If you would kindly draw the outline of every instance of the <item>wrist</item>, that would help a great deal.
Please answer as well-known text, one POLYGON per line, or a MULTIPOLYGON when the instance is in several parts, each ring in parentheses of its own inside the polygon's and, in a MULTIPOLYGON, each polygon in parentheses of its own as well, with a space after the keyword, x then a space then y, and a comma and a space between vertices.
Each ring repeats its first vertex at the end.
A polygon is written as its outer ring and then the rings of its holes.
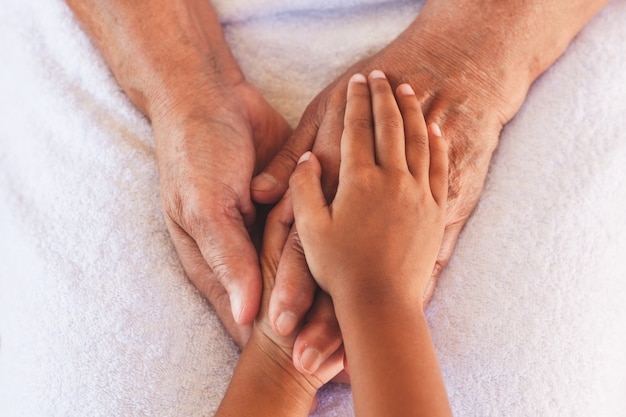
POLYGON ((109 66, 120 84, 133 103, 151 119, 156 111, 167 111, 170 102, 183 101, 192 93, 201 94, 222 84, 235 84, 243 80, 242 74, 225 40, 220 23, 210 3, 187 0, 155 0, 139 4, 122 0, 111 0, 106 2, 66 0, 104 56, 109 66))
MULTIPOLYGON (((452 90, 461 91, 466 95, 463 99, 468 108, 488 108, 498 110, 490 115, 498 119, 482 121, 483 123, 496 125, 500 128, 512 118, 522 104, 530 86, 538 74, 531 72, 529 66, 533 62, 533 58, 508 35, 505 28, 500 30, 500 24, 492 25, 489 11, 476 12, 483 7, 462 7, 429 1, 413 24, 400 36, 406 39, 407 46, 413 52, 414 62, 422 77, 424 72, 432 74, 431 86, 438 89, 445 85, 452 86, 452 90)), ((439 91, 431 91, 430 96, 436 96, 439 91)), ((469 110, 458 109, 464 112, 469 110)))
POLYGON ((374 294, 353 294, 345 296, 345 302, 339 300, 335 304, 335 310, 338 322, 343 336, 346 349, 351 350, 359 347, 373 334, 381 335, 386 334, 393 334, 397 331, 401 334, 411 327, 410 323, 422 322, 426 320, 421 296, 412 295, 401 291, 394 292, 388 292, 378 295, 374 294))
POLYGON ((267 336, 255 328, 250 339, 245 349, 250 350, 261 373, 274 384, 276 390, 289 397, 294 401, 310 407, 318 389, 323 385, 320 381, 319 384, 312 383, 311 380, 301 373, 293 366, 293 362, 291 356, 267 336))
POLYGON ((415 277, 408 277, 401 281, 395 276, 393 282, 386 280, 371 280, 361 276, 360 279, 350 280, 343 280, 332 289, 331 296, 339 318, 340 311, 346 311, 350 317, 356 313, 356 317, 375 316, 384 311, 392 311, 406 308, 415 311, 423 311, 423 290, 415 277))
POLYGON ((151 73, 149 79, 144 80, 141 88, 132 90, 129 95, 135 104, 142 103, 139 107, 146 115, 151 120, 162 118, 188 118, 198 114, 206 115, 208 110, 219 107, 221 103, 233 96, 232 89, 244 82, 244 77, 230 52, 221 49, 193 48, 192 50, 174 52, 170 55, 159 58, 168 62, 161 64, 149 65, 141 69, 142 73, 151 73))
POLYGON ((215 416, 234 416, 249 415, 252 409, 257 416, 285 417, 304 416, 308 415, 316 390, 299 379, 288 355, 261 334, 255 330, 242 353, 224 398, 215 416))
POLYGON ((456 72, 462 78, 464 89, 472 89, 473 94, 478 94, 499 105, 501 110, 500 122, 502 126, 511 119, 520 107, 532 83, 553 64, 588 20, 606 4, 608 0, 543 1, 539 0, 505 2, 476 0, 431 0, 426 3, 418 17, 402 36, 407 37, 415 50, 420 51, 419 60, 425 59, 440 65, 450 67, 445 73, 448 77, 456 72), (435 60, 445 58, 443 62, 435 60))

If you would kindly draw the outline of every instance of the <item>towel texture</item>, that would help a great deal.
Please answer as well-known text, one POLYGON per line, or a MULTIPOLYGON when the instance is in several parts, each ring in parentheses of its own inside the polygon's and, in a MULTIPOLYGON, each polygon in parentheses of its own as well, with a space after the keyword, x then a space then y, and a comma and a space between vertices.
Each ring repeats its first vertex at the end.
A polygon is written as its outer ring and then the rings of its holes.
MULTIPOLYGON (((62 0, 25 0, 0 7, 0 293, 0 416, 210 416, 216 411, 239 354, 210 306, 186 280, 162 218, 151 126, 126 98, 103 61, 62 0)), ((453 408, 456 416, 626 416, 626 129, 626 1, 615 0, 590 22, 555 65, 536 82, 519 114, 504 130, 478 207, 464 230, 451 263, 443 275, 427 313, 453 408)), ((271 103, 295 125, 308 101, 349 64, 389 43, 419 12, 422 3, 387 0, 222 0, 214 1, 234 52, 248 78, 261 89, 271 103)), ((353 415, 349 387, 332 385, 322 391, 317 417, 353 415)))

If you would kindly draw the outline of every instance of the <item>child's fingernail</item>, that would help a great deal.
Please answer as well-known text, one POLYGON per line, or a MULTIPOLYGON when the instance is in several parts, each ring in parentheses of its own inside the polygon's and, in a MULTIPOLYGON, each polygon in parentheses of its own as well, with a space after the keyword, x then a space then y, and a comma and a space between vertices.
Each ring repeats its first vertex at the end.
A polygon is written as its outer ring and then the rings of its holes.
POLYGON ((276 320, 275 324, 277 329, 282 336, 286 336, 290 335, 294 331, 298 324, 297 316, 290 312, 286 311, 281 313, 276 320))
POLYGON ((310 159, 311 155, 311 153, 312 152, 308 151, 301 156, 298 162, 298 164, 299 164, 306 161, 310 159))
POLYGON ((382 79, 386 78, 384 73, 382 71, 378 70, 374 70, 369 74, 370 78, 375 79, 382 79))
POLYGON ((350 82, 362 83, 366 83, 367 81, 364 75, 359 73, 356 73, 358 74, 354 74, 350 79, 350 82))
POLYGON ((442 137, 442 133, 440 128, 438 124, 436 123, 432 123, 430 126, 431 133, 435 136, 440 137, 442 137))
POLYGON ((322 362, 322 356, 320 352, 316 349, 309 347, 307 347, 302 354, 300 361, 300 363, 303 369, 311 374, 317 371, 322 362))
POLYGON ((415 93, 413 89, 410 85, 405 83, 406 84, 402 84, 398 87, 398 91, 400 94, 409 95, 415 95, 415 93))

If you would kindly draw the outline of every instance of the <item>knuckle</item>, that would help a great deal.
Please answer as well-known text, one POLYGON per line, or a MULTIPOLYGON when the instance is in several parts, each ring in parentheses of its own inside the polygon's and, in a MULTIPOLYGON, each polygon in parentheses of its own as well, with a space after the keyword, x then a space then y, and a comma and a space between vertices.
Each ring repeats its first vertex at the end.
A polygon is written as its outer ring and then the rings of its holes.
POLYGON ((164 209, 166 216, 181 227, 192 236, 204 232, 209 223, 222 222, 226 219, 232 219, 239 210, 237 209, 239 197, 235 190, 226 184, 212 185, 203 188, 192 180, 186 184, 182 184, 164 198, 164 209))
POLYGON ((166 196, 163 192, 163 207, 166 218, 174 223, 179 226, 184 228, 180 223, 184 217, 185 209, 185 205, 183 202, 183 198, 179 192, 175 192, 166 196))
POLYGON ((230 276, 230 265, 237 261, 238 257, 229 255, 222 253, 217 254, 211 254, 208 259, 209 265, 218 281, 224 284, 232 278, 235 278, 230 276))
POLYGON ((372 170, 367 166, 355 166, 351 173, 349 178, 347 180, 353 188, 357 189, 361 193, 368 194, 373 192, 377 189, 378 180, 377 176, 373 174, 372 170))
POLYGON ((196 195, 186 213, 186 219, 190 233, 197 236, 199 233, 206 234, 210 233, 214 230, 219 230, 220 226, 231 222, 235 219, 240 218, 240 213, 237 207, 237 199, 233 192, 226 186, 222 192, 203 195, 196 195))
POLYGON ((403 127, 403 121, 400 115, 396 113, 389 112, 375 118, 375 124, 380 126, 384 128, 395 129, 393 130, 398 130, 403 127))
POLYGON ((324 113, 330 111, 331 109, 338 112, 342 112, 345 110, 346 102, 345 89, 341 90, 339 89, 335 89, 328 99, 328 103, 325 109, 324 113))
POLYGON ((301 155, 299 151, 290 147, 283 147, 276 155, 274 161, 280 168, 286 172, 292 172, 297 162, 301 155))
POLYGON ((310 172, 302 167, 300 167, 294 171, 291 176, 289 180, 289 184, 291 188, 299 188, 308 182, 310 178, 310 172))
POLYGON ((437 166, 435 167, 431 166, 430 170, 431 176, 440 178, 445 179, 447 179, 449 174, 448 170, 441 166, 437 166))
POLYGON ((372 128, 372 122, 371 118, 366 115, 359 115, 349 119, 348 122, 350 128, 356 130, 363 130, 370 131, 372 128))
POLYGON ((424 133, 418 132, 409 132, 406 136, 406 140, 407 142, 415 144, 420 147, 423 151, 427 151, 428 149, 428 141, 427 137, 424 133))

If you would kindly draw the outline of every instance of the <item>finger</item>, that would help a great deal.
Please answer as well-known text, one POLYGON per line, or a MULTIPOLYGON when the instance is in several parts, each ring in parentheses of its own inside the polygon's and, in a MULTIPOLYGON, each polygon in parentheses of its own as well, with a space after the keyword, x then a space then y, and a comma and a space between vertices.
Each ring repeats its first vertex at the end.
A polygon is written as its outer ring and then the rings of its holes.
MULTIPOLYGON (((300 237, 305 240, 305 248, 307 239, 312 238, 317 230, 328 220, 329 212, 328 206, 322 190, 320 180, 322 171, 320 164, 316 156, 310 152, 306 152, 301 158, 290 180, 290 186, 296 226, 300 233, 300 237)), ((312 241, 308 244, 315 244, 312 241)))
POLYGON ((319 122, 316 113, 315 101, 307 109, 296 129, 283 146, 261 173, 252 179, 251 186, 251 195, 254 201, 264 204, 269 204, 278 201, 288 187, 290 176, 294 169, 300 156, 306 151, 312 148, 317 132, 319 122))
POLYGON ((344 119, 345 117, 347 82, 345 88, 340 88, 333 95, 326 109, 321 123, 320 124, 313 150, 314 155, 318 160, 322 168, 321 181, 325 197, 327 202, 333 201, 337 188, 339 176, 341 153, 341 139, 344 128, 344 119))
POLYGON ((243 347, 247 342, 251 333, 251 324, 241 325, 236 323, 233 317, 230 301, 228 294, 223 286, 216 278, 204 259, 195 241, 181 228, 176 224, 168 220, 168 225, 172 239, 177 251, 180 256, 181 262, 189 279, 193 284, 208 300, 213 307, 228 333, 229 333, 239 347, 243 347))
POLYGON ((238 324, 233 317, 229 296, 225 289, 218 280, 212 279, 207 282, 208 285, 203 288, 203 292, 214 309, 227 332, 241 349, 247 344, 252 332, 252 323, 242 324, 238 324))
POLYGON ((268 308, 267 315, 273 331, 279 336, 288 336, 292 334, 301 322, 312 303, 316 289, 316 285, 308 270, 299 241, 295 238, 289 239, 290 232, 293 222, 293 212, 290 191, 288 190, 277 206, 270 212, 266 225, 263 249, 261 256, 261 262, 264 278, 264 298, 268 296, 268 308))
POLYGON ((407 167, 405 152, 405 146, 403 122, 396 100, 390 85, 383 72, 378 70, 373 70, 369 76, 369 82, 372 99, 372 106, 375 134, 375 144, 376 162, 379 166, 388 167, 407 167))
POLYGON ((402 84, 396 89, 398 103, 404 122, 405 145, 406 159, 409 170, 415 179, 422 184, 427 184, 429 168, 429 152, 428 131, 421 108, 414 91, 410 85, 406 84, 402 84))
MULTIPOLYGON (((302 321, 313 301, 316 285, 307 265, 302 245, 297 229, 293 226, 291 234, 283 249, 279 264, 277 268, 276 277, 270 300, 269 311, 269 319, 274 332, 281 336, 287 336, 292 334, 302 321)), ((321 169, 318 160, 308 151, 303 157, 290 182, 291 199, 295 215, 297 206, 303 221, 308 222, 304 217, 317 218, 316 210, 327 211, 326 203, 321 189, 320 180, 321 169), (311 161, 306 163, 309 157, 311 161)))
MULTIPOLYGON (((293 358, 294 365, 301 373, 313 374, 318 372, 323 364, 343 345, 342 337, 338 322, 335 316, 333 304, 330 296, 322 291, 318 291, 313 305, 307 317, 308 320, 300 331, 294 345, 293 358)), ((343 369, 343 359, 341 365, 335 364, 335 368, 331 371, 328 379, 332 378, 343 369)))
POLYGON ((210 221, 205 222, 203 228, 195 230, 195 239, 203 256, 216 279, 220 282, 228 293, 233 317, 236 323, 241 324, 249 323, 256 317, 260 303, 262 280, 259 267, 257 253, 237 208, 230 209, 213 205, 212 212, 206 218, 210 221))
MULTIPOLYGON (((272 109, 272 111, 255 113, 250 114, 251 119, 252 135, 255 139, 256 173, 265 168, 274 156, 275 156, 292 133, 292 129, 282 115, 272 109)), ((270 109, 271 106, 257 89, 252 88, 249 93, 253 95, 253 99, 259 102, 256 106, 265 106, 270 109)))
POLYGON ((268 214, 265 226, 261 254, 261 263, 264 274, 264 288, 270 291, 274 288, 276 274, 281 257, 293 223, 293 209, 291 199, 290 191, 288 190, 278 204, 268 214))
POLYGON ((429 173, 431 189, 432 194, 436 202, 441 206, 445 206, 447 201, 448 189, 448 178, 449 174, 448 165, 449 161, 448 154, 448 145, 442 135, 440 127, 436 123, 432 123, 428 129, 428 133, 430 153, 430 166, 429 173))
POLYGON ((344 128, 341 140, 341 161, 340 172, 348 171, 353 169, 355 165, 368 164, 375 164, 375 158, 372 111, 371 104, 370 93, 366 78, 361 74, 355 74, 349 81, 346 95, 347 99, 344 118, 344 128))
POLYGON ((273 331, 278 335, 285 337, 291 335, 299 327, 312 304, 317 286, 309 270, 297 232, 294 226, 282 251, 276 274, 275 282, 271 294, 268 315, 273 331))

